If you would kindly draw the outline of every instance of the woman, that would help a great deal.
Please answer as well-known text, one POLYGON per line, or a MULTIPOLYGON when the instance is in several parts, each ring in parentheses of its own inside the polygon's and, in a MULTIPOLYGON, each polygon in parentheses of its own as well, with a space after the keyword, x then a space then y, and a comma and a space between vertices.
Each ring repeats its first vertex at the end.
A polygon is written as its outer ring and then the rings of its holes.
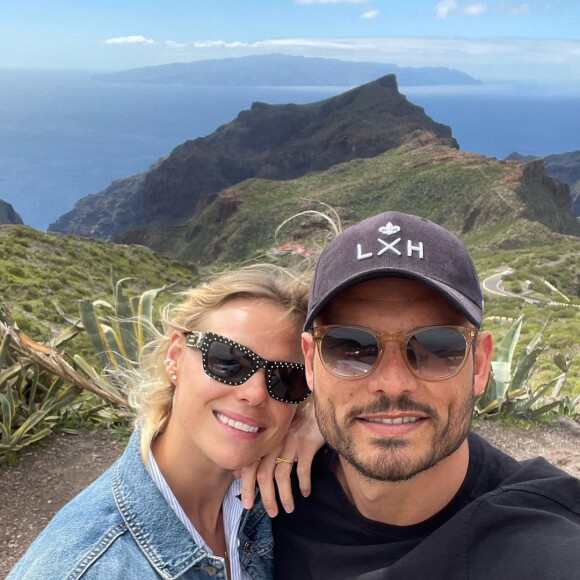
POLYGON ((163 318, 165 333, 152 343, 142 356, 137 386, 129 399, 136 411, 136 429, 123 455, 107 472, 62 509, 36 540, 10 574, 9 579, 100 578, 225 578, 258 580, 272 576, 272 543, 269 520, 259 499, 250 511, 244 511, 239 498, 240 484, 233 472, 278 448, 300 403, 308 396, 299 338, 306 311, 307 285, 282 268, 262 264, 229 272, 185 293, 185 298, 179 305, 166 308, 163 318))

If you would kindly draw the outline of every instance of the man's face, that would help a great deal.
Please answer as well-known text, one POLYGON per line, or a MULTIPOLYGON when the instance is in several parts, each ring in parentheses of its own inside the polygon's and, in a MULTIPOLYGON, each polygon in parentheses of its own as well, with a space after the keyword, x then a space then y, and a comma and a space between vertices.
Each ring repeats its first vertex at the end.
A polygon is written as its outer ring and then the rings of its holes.
MULTIPOLYGON (((471 353, 465 365, 456 376, 440 381, 429 381, 413 375, 405 364, 399 343, 387 340, 382 358, 372 372, 359 378, 341 378, 330 373, 322 363, 311 334, 305 333, 303 339, 308 379, 313 392, 316 415, 321 431, 331 447, 360 473, 369 478, 386 481, 402 481, 432 467, 455 452, 465 440, 470 426, 474 399, 484 389, 493 343, 489 333, 480 333, 475 351, 471 353)), ((382 278, 361 283, 342 292, 329 303, 313 326, 333 324, 362 326, 380 333, 408 332, 421 327, 440 325, 473 326, 438 293, 420 282, 401 278, 382 278)))

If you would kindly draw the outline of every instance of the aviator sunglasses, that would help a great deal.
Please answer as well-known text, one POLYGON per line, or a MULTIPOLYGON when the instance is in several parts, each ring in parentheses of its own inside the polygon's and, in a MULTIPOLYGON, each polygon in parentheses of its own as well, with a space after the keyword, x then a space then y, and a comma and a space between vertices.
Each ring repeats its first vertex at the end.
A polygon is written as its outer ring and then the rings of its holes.
POLYGON ((451 378, 460 372, 467 360, 470 349, 478 334, 477 329, 459 326, 435 326, 419 328, 407 333, 379 333, 367 328, 355 326, 329 325, 314 327, 311 332, 318 347, 322 363, 331 374, 343 378, 357 378, 367 375, 377 368, 384 352, 385 342, 394 341, 399 344, 404 361, 411 373, 422 380, 436 381, 451 378))
POLYGON ((265 369, 267 390, 269 396, 276 400, 286 403, 297 404, 305 400, 310 394, 305 375, 305 368, 303 364, 281 361, 269 361, 261 357, 248 348, 221 335, 210 332, 193 331, 186 333, 188 347, 201 350, 204 371, 208 376, 222 383, 233 386, 241 385, 245 382, 261 368, 265 369))

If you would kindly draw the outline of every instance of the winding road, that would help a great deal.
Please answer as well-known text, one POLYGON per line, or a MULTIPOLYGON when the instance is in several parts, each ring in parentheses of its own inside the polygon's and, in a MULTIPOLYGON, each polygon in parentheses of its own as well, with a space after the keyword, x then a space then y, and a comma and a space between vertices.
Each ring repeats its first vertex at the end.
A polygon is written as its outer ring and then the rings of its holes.
POLYGON ((502 278, 514 271, 513 269, 508 267, 508 268, 498 273, 493 274, 485 278, 482 283, 483 290, 491 294, 519 299, 531 304, 544 304, 560 306, 568 306, 580 308, 580 305, 553 301, 546 299, 542 299, 532 298, 504 290, 501 286, 502 278))

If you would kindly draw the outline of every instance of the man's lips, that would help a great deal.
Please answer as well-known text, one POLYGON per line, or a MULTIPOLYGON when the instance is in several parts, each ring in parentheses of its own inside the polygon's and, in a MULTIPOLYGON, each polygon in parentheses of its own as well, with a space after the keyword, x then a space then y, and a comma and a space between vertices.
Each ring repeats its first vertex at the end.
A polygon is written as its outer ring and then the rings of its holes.
POLYGON ((404 415, 406 416, 390 417, 359 417, 358 420, 365 421, 390 425, 402 424, 407 423, 413 423, 422 419, 425 419, 425 417, 410 415, 404 415))
POLYGON ((222 412, 216 411, 214 414, 218 421, 223 424, 243 432, 250 433, 257 433, 266 429, 250 419, 232 414, 225 414, 222 412))

